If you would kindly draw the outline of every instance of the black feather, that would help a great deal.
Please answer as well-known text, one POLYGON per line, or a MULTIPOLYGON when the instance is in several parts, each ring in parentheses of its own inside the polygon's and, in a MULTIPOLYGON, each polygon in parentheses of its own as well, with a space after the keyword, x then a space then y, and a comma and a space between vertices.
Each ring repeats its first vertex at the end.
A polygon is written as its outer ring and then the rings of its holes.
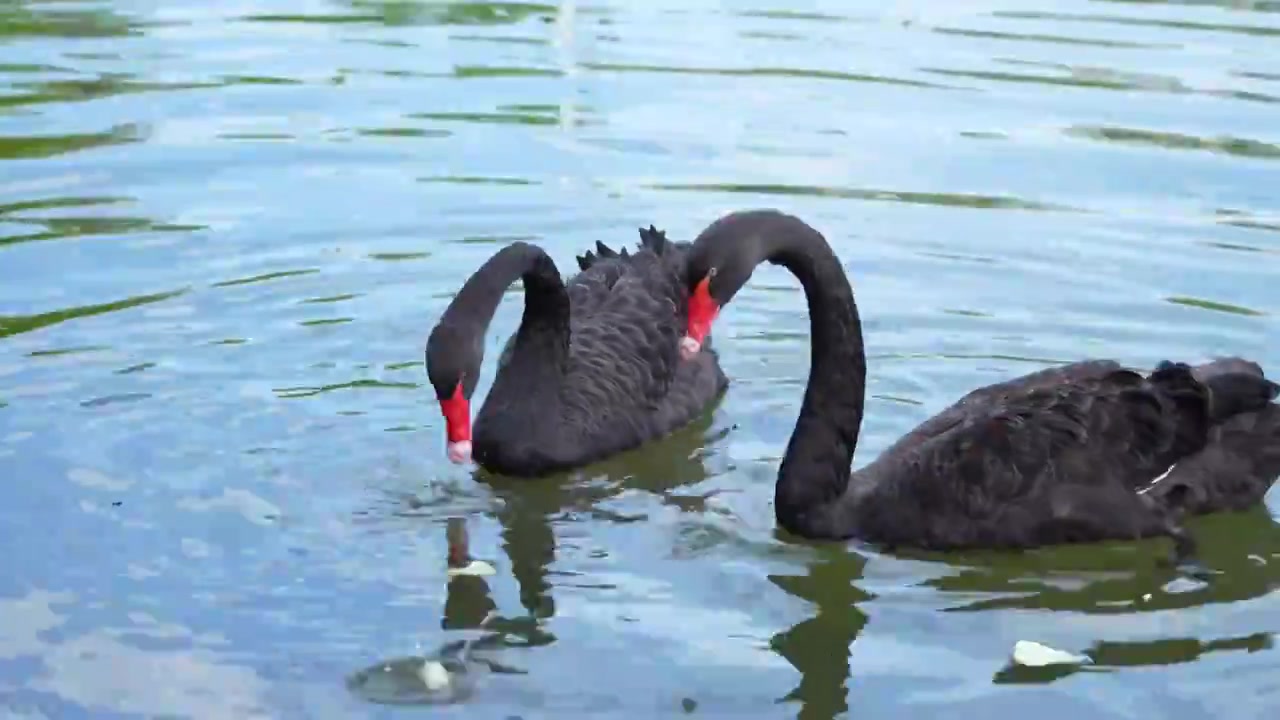
POLYGON ((446 311, 428 346, 428 370, 440 395, 451 393, 457 374, 478 374, 480 368, 459 361, 449 349, 467 347, 471 338, 483 337, 502 291, 519 277, 525 278, 525 312, 520 328, 504 349, 493 385, 474 421, 473 458, 489 471, 518 476, 537 476, 581 466, 652 441, 692 421, 728 386, 713 349, 686 363, 679 360, 679 339, 685 330, 687 295, 681 272, 688 244, 662 244, 660 254, 642 240, 634 251, 617 252, 602 243, 575 258, 581 271, 564 282, 545 253, 533 246, 517 244, 500 251, 467 282, 446 311), (458 373, 448 371, 454 366, 468 365, 458 373), (481 291, 488 293, 484 301, 476 300, 481 291))

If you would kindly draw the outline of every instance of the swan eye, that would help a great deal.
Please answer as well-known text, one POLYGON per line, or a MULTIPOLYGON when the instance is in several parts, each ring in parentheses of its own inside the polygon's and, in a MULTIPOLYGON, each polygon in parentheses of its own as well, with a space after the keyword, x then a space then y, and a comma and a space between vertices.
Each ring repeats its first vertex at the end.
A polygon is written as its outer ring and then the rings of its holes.
POLYGON ((709 279, 715 277, 718 271, 717 267, 712 266, 708 271, 706 277, 709 279))

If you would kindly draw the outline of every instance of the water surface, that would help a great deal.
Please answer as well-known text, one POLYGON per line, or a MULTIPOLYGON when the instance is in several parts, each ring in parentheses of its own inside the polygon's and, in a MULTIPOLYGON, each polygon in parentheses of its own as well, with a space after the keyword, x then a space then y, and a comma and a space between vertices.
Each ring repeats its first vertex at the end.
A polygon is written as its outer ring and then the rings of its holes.
MULTIPOLYGON (((1165 548, 1154 542, 1009 555, 885 556, 867 548, 798 544, 774 532, 771 483, 807 377, 807 319, 797 283, 779 269, 763 268, 718 324, 717 344, 734 385, 715 411, 669 440, 563 479, 529 483, 478 478, 444 461, 442 424, 421 363, 426 333, 463 278, 500 246, 517 238, 541 243, 564 269, 595 240, 631 244, 650 222, 685 240, 726 210, 772 205, 801 215, 828 235, 851 276, 862 308, 871 367, 859 464, 968 389, 1062 361, 1101 355, 1136 364, 1240 353, 1279 371, 1280 261, 1280 6, 1273 2, 1133 2, 1070 0, 862 3, 809 0, 510 3, 386 1, 50 2, 0 4, 0 483, 0 706, 21 717, 394 717, 414 713, 487 718, 714 717, 966 717, 1262 719, 1280 706, 1275 634, 1280 631, 1280 497, 1254 512, 1196 523, 1215 581, 1196 584, 1155 567, 1165 548), (374 703, 347 684, 382 661, 446 653, 475 640, 474 687, 454 704, 425 709, 374 703), (1008 652, 1019 638, 1091 655, 1093 672, 1036 674, 1008 669, 1008 652), (445 522, 461 516, 495 576, 446 581, 445 522)), ((518 320, 520 292, 512 291, 494 323, 487 367, 518 320)))

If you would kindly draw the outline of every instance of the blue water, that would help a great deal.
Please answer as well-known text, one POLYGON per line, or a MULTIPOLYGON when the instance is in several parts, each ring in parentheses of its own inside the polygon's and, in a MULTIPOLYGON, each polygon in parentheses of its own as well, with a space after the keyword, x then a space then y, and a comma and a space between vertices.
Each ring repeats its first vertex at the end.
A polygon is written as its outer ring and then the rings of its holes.
MULTIPOLYGON (((971 388, 1061 361, 1104 356, 1135 364, 1239 353, 1279 373, 1280 3, 1063 0, 863 3, 787 0, 513 3, 323 0, 17 2, 0 3, 0 543, 0 707, 14 717, 352 718, 933 717, 1270 718, 1279 706, 1280 495, 1253 512, 1195 523, 1214 581, 1197 584, 1156 567, 1163 544, 1120 544, 1015 555, 887 556, 864 547, 799 544, 774 531, 771 484, 807 378, 807 320, 799 285, 779 268, 763 267, 717 324, 717 344, 733 386, 712 414, 671 439, 566 478, 532 483, 483 479, 445 462, 442 424, 421 363, 427 331, 464 278, 503 243, 524 238, 545 246, 563 269, 596 240, 628 245, 649 222, 685 240, 727 210, 771 205, 800 215, 825 233, 846 265, 862 308, 870 363, 868 412, 857 464, 971 388), (475 642, 464 693, 435 707, 393 705, 362 670, 453 652, 464 639, 475 642), (1009 669, 1009 651, 1023 638, 1092 657, 1091 671, 1032 673, 1009 669), (445 521, 464 517, 474 553, 497 568, 490 578, 445 578, 445 521)), ((493 323, 483 394, 499 347, 519 320, 517 289, 493 323)))

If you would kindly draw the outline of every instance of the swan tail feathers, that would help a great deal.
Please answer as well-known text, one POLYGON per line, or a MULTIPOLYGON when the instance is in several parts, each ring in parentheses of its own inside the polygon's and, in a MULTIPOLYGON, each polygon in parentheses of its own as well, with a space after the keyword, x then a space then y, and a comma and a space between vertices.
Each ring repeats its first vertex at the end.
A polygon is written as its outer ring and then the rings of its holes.
POLYGON ((1222 422, 1238 414, 1262 410, 1280 395, 1280 385, 1261 377, 1246 373, 1230 372, 1211 377, 1205 383, 1209 390, 1211 419, 1215 422, 1222 422))
POLYGON ((667 248, 668 242, 665 232, 657 229, 652 224, 647 228, 640 228, 639 232, 641 240, 641 246, 650 250, 658 255, 664 254, 667 248))
POLYGON ((1242 511, 1259 505, 1280 477, 1280 404, 1270 403, 1259 411, 1240 413, 1215 428, 1209 444, 1201 451, 1176 463, 1139 492, 1169 510, 1182 515, 1196 515, 1228 511, 1242 511))

